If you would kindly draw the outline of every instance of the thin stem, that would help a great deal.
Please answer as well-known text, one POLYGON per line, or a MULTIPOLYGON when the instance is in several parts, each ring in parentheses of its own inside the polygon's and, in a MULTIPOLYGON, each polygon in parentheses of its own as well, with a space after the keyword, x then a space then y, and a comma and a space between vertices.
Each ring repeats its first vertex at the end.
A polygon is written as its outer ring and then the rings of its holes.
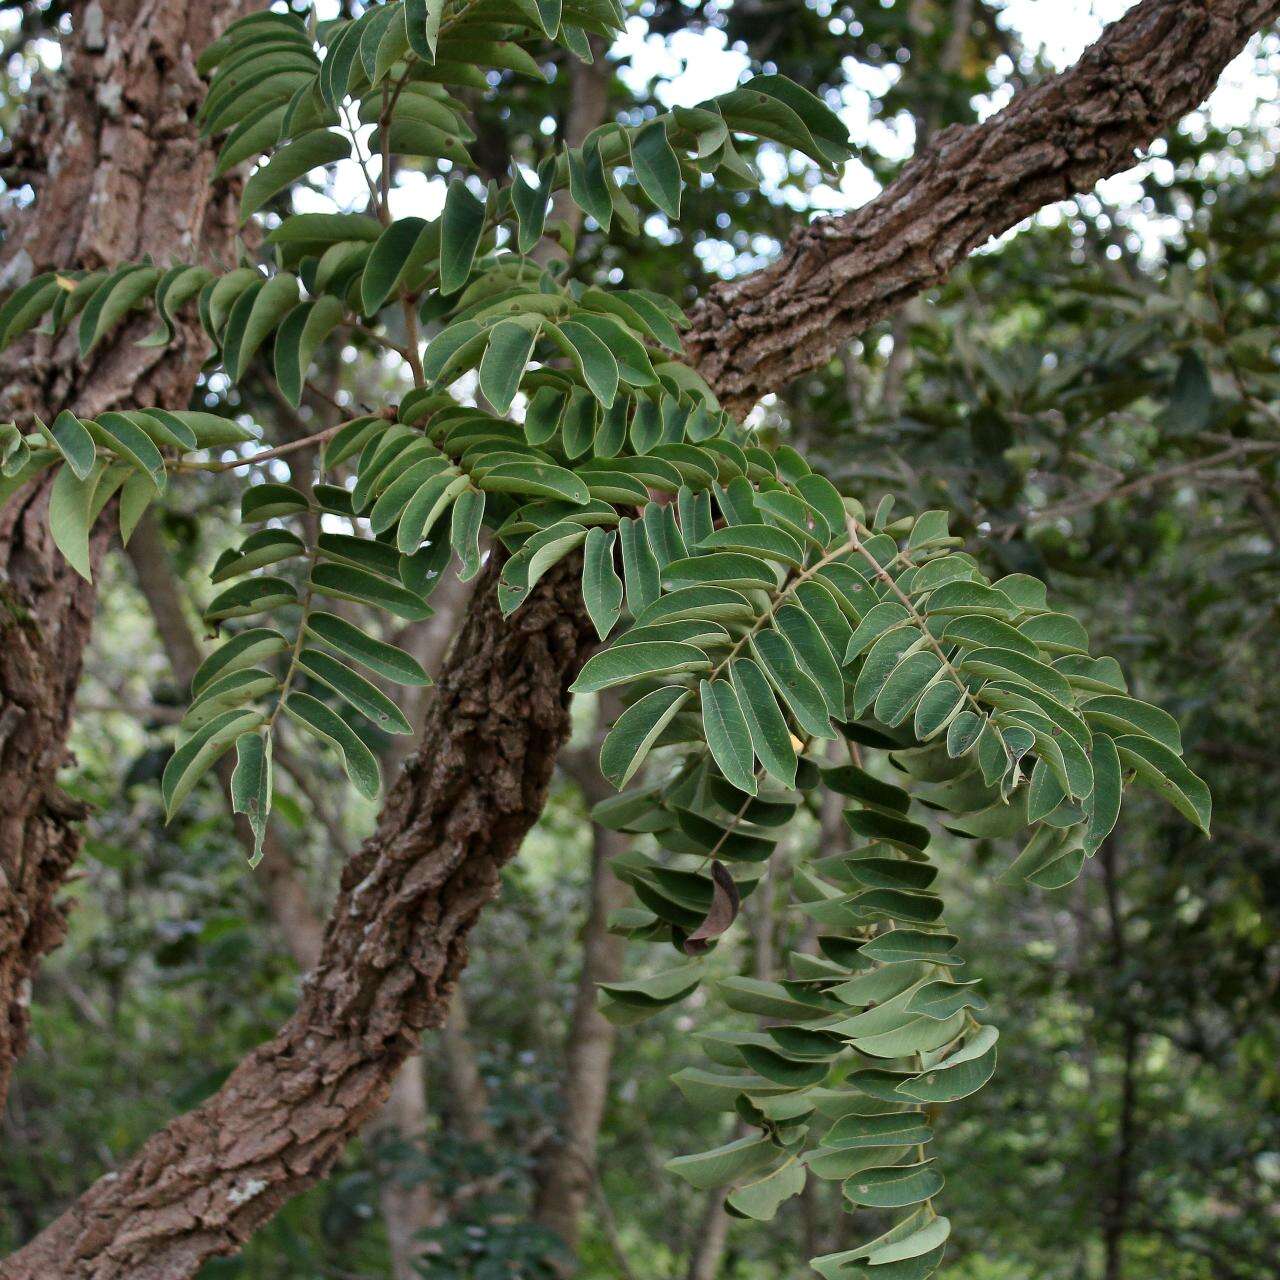
POLYGON ((257 465, 318 443, 324 443, 355 418, 315 433, 266 450, 261 451, 244 458, 226 461, 205 463, 193 462, 177 462, 169 470, 181 472, 196 471, 219 473, 243 467, 257 465))

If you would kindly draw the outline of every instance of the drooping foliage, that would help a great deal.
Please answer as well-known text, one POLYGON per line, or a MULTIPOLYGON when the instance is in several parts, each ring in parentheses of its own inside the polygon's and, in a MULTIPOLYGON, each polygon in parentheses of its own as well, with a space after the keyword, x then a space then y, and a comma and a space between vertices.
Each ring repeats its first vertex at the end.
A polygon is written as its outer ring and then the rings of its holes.
POLYGON ((601 771, 622 793, 596 808, 601 823, 651 838, 618 863, 639 904, 614 918, 615 930, 675 951, 677 963, 603 989, 603 1008, 615 1022, 635 1023, 693 994, 802 800, 821 789, 846 799, 847 847, 827 849, 791 879, 794 910, 813 923, 818 950, 793 954, 785 980, 722 979, 717 998, 760 1021, 756 1031, 707 1037, 712 1069, 685 1068, 676 1080, 693 1103, 736 1113, 753 1135, 670 1165, 694 1187, 726 1187, 732 1213, 766 1220, 812 1176, 841 1181, 849 1208, 893 1211, 889 1229, 860 1247, 813 1260, 822 1276, 907 1280, 937 1269, 951 1228, 934 1203, 943 1182, 929 1153, 935 1109, 978 1090, 996 1069, 996 1032, 972 983, 956 979, 959 940, 947 931, 924 815, 962 836, 1027 836, 1010 872, 1046 889, 1069 883, 1110 834, 1127 782, 1149 786, 1203 830, 1210 824, 1208 791, 1183 762, 1178 724, 1129 693, 1117 662, 1092 655, 1082 626, 1050 605, 1041 582, 1018 573, 990 581, 936 509, 906 516, 839 492, 790 448, 764 449, 680 357, 681 310, 654 292, 582 286, 553 257, 552 197, 565 194, 604 231, 614 220, 635 234, 649 205, 676 221, 686 186, 754 187, 758 180, 734 139, 763 139, 835 170, 851 152, 839 119, 792 80, 769 74, 693 109, 603 127, 500 185, 472 177, 470 100, 497 92, 507 74, 539 76, 549 44, 590 59, 590 36, 616 34, 623 11, 609 0, 564 4, 527 0, 401 0, 331 24, 268 11, 239 21, 201 59, 212 80, 202 122, 222 143, 220 170, 255 161, 241 212, 254 219, 305 173, 354 158, 368 181, 371 213, 271 215, 261 253, 222 273, 186 262, 38 276, 0 307, 0 345, 34 328, 75 331, 85 354, 137 309, 153 308, 165 344, 182 307, 194 307, 230 381, 268 358, 283 399, 297 405, 324 344, 357 332, 399 355, 415 378, 409 395, 323 433, 316 483, 305 489, 273 479, 274 450, 253 450, 245 427, 209 413, 140 409, 5 429, 3 494, 52 467, 51 532, 69 561, 88 577, 90 528, 114 499, 126 540, 151 501, 190 470, 245 470, 242 542, 213 564, 206 621, 223 639, 195 676, 182 740, 161 782, 171 814, 216 761, 235 748, 234 801, 261 838, 271 806, 273 732, 282 713, 339 753, 354 787, 372 799, 382 784, 365 728, 408 734, 411 725, 383 686, 427 683, 415 658, 343 616, 351 600, 398 620, 421 621, 444 573, 473 578, 488 555, 501 560, 500 603, 515 612, 553 564, 577 556, 585 607, 605 646, 582 669, 575 690, 620 689, 627 704, 602 745, 601 771), (391 162, 449 167, 439 216, 391 217, 391 162))

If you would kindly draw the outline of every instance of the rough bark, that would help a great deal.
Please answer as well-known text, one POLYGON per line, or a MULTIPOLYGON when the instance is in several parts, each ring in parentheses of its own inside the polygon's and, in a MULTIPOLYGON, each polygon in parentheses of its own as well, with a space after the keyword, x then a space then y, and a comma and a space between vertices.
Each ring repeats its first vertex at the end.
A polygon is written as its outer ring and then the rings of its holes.
MULTIPOLYGON (((441 1024, 475 916, 496 892, 499 873, 541 810, 554 757, 566 732, 566 690, 591 644, 571 563, 549 574, 514 620, 503 622, 496 607, 492 565, 453 653, 420 750, 397 783, 376 832, 348 866, 320 961, 297 1012, 275 1038, 249 1055, 216 1096, 163 1129, 122 1170, 99 1181, 55 1223, 0 1268, 2 1280, 69 1277, 183 1280, 208 1257, 229 1253, 291 1197, 324 1176, 342 1147, 387 1095, 392 1077, 424 1028, 441 1024)), ((964 254, 1025 216, 1127 164, 1132 150, 1197 103, 1253 31, 1280 11, 1280 0, 1145 0, 1105 34, 1074 70, 1029 91, 986 125, 948 131, 880 197, 854 216, 818 223, 793 238, 777 267, 718 289, 698 311, 691 355, 728 404, 739 407, 827 359, 850 334, 941 279, 964 254)))
POLYGON ((3 1279, 182 1280, 212 1257, 232 1253, 288 1200, 326 1175, 345 1144, 386 1099, 398 1067, 416 1050, 423 1029, 439 1026, 466 955, 466 936, 481 910, 498 892, 500 872, 542 810, 555 759, 569 731, 567 687, 591 649, 594 635, 578 604, 578 562, 557 565, 520 613, 503 623, 496 606, 492 564, 441 679, 424 734, 425 747, 409 763, 390 796, 376 831, 346 868, 319 964, 307 980, 299 1009, 274 1038, 249 1054, 216 1095, 157 1134, 122 1169, 101 1179, 49 1228, 0 1267, 3 1279))
POLYGON ((855 335, 940 281, 971 252, 1045 206, 1078 193, 1134 164, 1135 153, 1202 101, 1251 35, 1280 14, 1279 0, 1143 0, 1104 32, 1072 68, 1018 94, 1006 109, 981 124, 943 129, 882 194, 852 214, 820 218, 793 233, 775 264, 757 273, 715 285, 693 310, 685 349, 727 408, 746 412, 759 398, 831 359, 855 335))
MULTIPOLYGON (((224 255, 235 231, 234 206, 224 186, 211 189, 212 154, 191 121, 202 94, 192 57, 240 7, 240 0, 205 4, 187 0, 94 0, 76 11, 76 31, 56 86, 35 89, 6 161, 7 181, 35 189, 35 205, 9 211, 0 287, 5 292, 48 268, 97 267, 151 252, 157 260, 224 255)), ((40 959, 64 937, 66 907, 55 899, 80 850, 75 821, 84 814, 59 791, 54 778, 65 761, 70 714, 92 617, 93 591, 60 557, 47 531, 48 480, 17 493, 0 511, 0 1107, 28 1032, 30 983, 40 959)), ((35 412, 49 421, 64 407, 90 417, 109 408, 143 404, 186 406, 205 351, 196 325, 186 325, 167 349, 141 349, 132 325, 85 363, 77 358, 73 340, 30 339, 0 360, 0 416, 28 423, 35 412)), ((96 559, 109 539, 105 520, 93 540, 96 559)))

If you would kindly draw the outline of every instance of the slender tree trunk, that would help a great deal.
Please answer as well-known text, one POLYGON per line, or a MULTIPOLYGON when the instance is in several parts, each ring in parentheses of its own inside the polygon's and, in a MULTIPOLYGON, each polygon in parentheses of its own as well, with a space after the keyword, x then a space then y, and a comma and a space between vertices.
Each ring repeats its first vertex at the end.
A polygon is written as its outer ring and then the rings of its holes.
POLYGON ((1100 857, 1107 908, 1111 977, 1115 987, 1111 1008, 1119 1014, 1121 1038, 1121 1078, 1117 1132, 1110 1163, 1110 1184, 1102 1207, 1102 1231, 1104 1255, 1104 1280, 1124 1280, 1124 1242, 1128 1232, 1133 1196, 1133 1167, 1137 1125, 1139 1032, 1138 1022, 1132 1011, 1127 970, 1129 959, 1121 896, 1116 838, 1114 834, 1103 846, 1100 857))
MULTIPOLYGON (((417 1280, 416 1263, 425 1250, 418 1234, 441 1221, 441 1212, 429 1183, 422 1181, 405 1185, 393 1174, 383 1177, 378 1193, 387 1239, 391 1280, 417 1280)), ((394 1079, 388 1099, 370 1129, 375 1142, 380 1138, 422 1149, 425 1145, 429 1117, 421 1052, 408 1058, 394 1079)))
POLYGON ((447 1112, 451 1125, 466 1142, 482 1146, 492 1144, 495 1134, 488 1117, 489 1099, 488 1092, 479 1068, 469 1033, 470 1024, 468 1009, 463 990, 459 988, 454 994, 448 1013, 439 1033, 449 1094, 447 1112))
POLYGON ((703 1214, 698 1227, 697 1239, 686 1274, 686 1280, 717 1280, 726 1248, 730 1217, 723 1204, 724 1189, 716 1189, 708 1193, 703 1214))
POLYGON ((584 954, 566 1046, 560 1128, 540 1167, 534 1215, 537 1222, 558 1234, 572 1254, 578 1249, 583 1214, 591 1197, 596 1171, 598 1139, 607 1099, 616 1030, 597 1008, 597 983, 617 980, 621 976, 625 940, 606 929, 608 914, 625 901, 625 890, 610 870, 611 861, 628 847, 627 837, 594 824, 590 907, 583 937, 584 954))
MULTIPOLYGON (((56 83, 34 89, 14 139, 6 175, 12 190, 29 183, 35 193, 34 205, 9 210, 0 289, 9 290, 52 267, 96 267, 142 256, 226 259, 235 229, 234 205, 225 186, 210 187, 213 154, 192 123, 203 91, 192 58, 241 7, 241 0, 94 0, 75 11, 75 29, 56 83)), ((66 736, 93 610, 93 590, 62 560, 47 531, 48 480, 40 480, 13 496, 0 512, 0 1107, 27 1035, 31 979, 40 959, 64 937, 66 905, 56 900, 81 847, 75 823, 84 813, 57 788, 56 774, 66 761, 66 736)), ((64 407, 89 417, 113 407, 149 404, 185 407, 206 349, 196 324, 181 325, 175 343, 163 349, 136 347, 140 324, 127 326, 86 362, 77 357, 73 339, 30 338, 0 360, 0 414, 28 424, 34 412, 50 421, 64 407)), ((107 515, 92 540, 95 562, 109 539, 107 515)))

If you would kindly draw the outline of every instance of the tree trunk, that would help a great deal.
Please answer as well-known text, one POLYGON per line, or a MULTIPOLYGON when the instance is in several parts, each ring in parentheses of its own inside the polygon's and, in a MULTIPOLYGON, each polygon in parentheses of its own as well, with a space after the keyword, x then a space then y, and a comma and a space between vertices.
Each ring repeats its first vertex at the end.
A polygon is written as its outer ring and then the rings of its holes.
MULTIPOLYGON (((10 209, 0 288, 8 291, 48 268, 99 267, 140 256, 226 259, 236 226, 234 201, 225 187, 210 188, 213 152, 199 137, 192 119, 203 93, 192 58, 241 7, 241 0, 94 0, 76 11, 75 31, 55 86, 34 89, 13 143, 6 175, 12 190, 28 183, 36 192, 33 206, 10 209)), ((15 494, 0 512, 0 1107, 28 1033, 30 984, 39 960, 64 937, 66 905, 55 900, 79 852, 82 810, 59 791, 55 778, 65 759, 70 715, 92 618, 93 590, 67 565, 52 543, 46 523, 50 484, 46 478, 15 494)), ((50 422, 63 407, 89 417, 111 408, 146 404, 186 407, 205 349, 198 326, 191 322, 168 348, 138 348, 143 324, 128 326, 86 361, 78 359, 73 338, 31 337, 0 360, 0 415, 26 423, 35 412, 50 422)), ((96 562, 110 537, 105 517, 92 542, 96 562)))
MULTIPOLYGON (((387 1239, 391 1280, 416 1280, 419 1274, 415 1264, 423 1254, 423 1244, 418 1233, 440 1222, 441 1214, 430 1186, 425 1180, 405 1185, 390 1170, 390 1176, 383 1175, 379 1189, 379 1198, 387 1239)), ((421 1053, 409 1057, 394 1078, 389 1096, 379 1116, 369 1127, 375 1140, 380 1136, 395 1143, 420 1148, 425 1146, 429 1115, 421 1053)))
POLYGON ((1134 1010, 1128 948, 1120 884, 1121 875, 1117 850, 1119 836, 1117 832, 1104 844, 1100 854, 1107 913, 1112 1010, 1118 1017, 1121 1035, 1121 1076, 1117 1132, 1109 1163, 1111 1185, 1104 1197, 1101 1214, 1105 1280, 1124 1280, 1124 1245, 1129 1230, 1134 1190, 1134 1150, 1137 1139, 1138 1083, 1140 1029, 1134 1010))
POLYGON ((726 1247, 730 1217, 724 1206, 724 1189, 715 1189, 707 1194, 704 1211, 699 1224, 697 1238, 686 1274, 686 1280, 717 1280, 726 1247))
POLYGON ((385 1100, 399 1066, 416 1049, 423 1029, 441 1025, 456 977, 466 961, 466 938, 481 909, 497 895, 500 873, 542 810, 555 762, 569 729, 567 688, 594 644, 594 633, 579 601, 580 561, 572 558, 551 570, 523 608, 504 623, 496 606, 497 557, 485 570, 474 606, 442 674, 423 737, 428 746, 411 759, 388 800, 377 830, 345 870, 320 962, 307 981, 299 1009, 274 1038, 250 1053, 217 1093, 193 1111, 173 1121, 117 1172, 102 1178, 42 1234, 0 1266, 4 1280, 53 1280, 56 1276, 114 1280, 184 1280, 211 1257, 232 1253, 288 1200, 326 1175, 347 1142, 385 1100))
MULTIPOLYGON (((348 865, 319 962, 297 1012, 271 1041, 252 1052, 213 1097, 157 1134, 121 1171, 100 1180, 49 1228, 0 1268, 2 1279, 183 1280, 211 1256, 230 1253, 290 1198, 325 1175, 345 1143, 387 1095, 395 1071, 426 1026, 439 1026, 466 955, 466 935, 543 805, 554 758, 567 732, 567 689, 593 643, 576 580, 576 559, 549 573, 514 619, 502 620, 496 604, 496 564, 489 565, 440 685, 421 748, 396 784, 375 833, 348 865)), ((969 250, 1040 207, 1125 166, 1132 150, 1198 102, 1250 34, 1280 11, 1280 0, 1143 0, 1095 44, 1074 69, 1018 96, 1003 113, 967 130, 949 130, 880 197, 845 219, 821 220, 794 237, 776 268, 716 288, 698 309, 690 356, 733 408, 826 361, 849 336, 944 276, 969 250)))
POLYGON ((539 1167, 534 1217, 537 1222, 555 1232, 573 1255, 578 1249, 582 1218, 595 1182, 598 1138, 607 1100, 616 1030, 597 1008, 597 983, 619 980, 626 941, 606 929, 608 914, 625 902, 625 890, 610 870, 611 861, 628 847, 628 837, 594 825, 590 909, 583 936, 584 954, 566 1045, 560 1130, 539 1167))
POLYGON ((463 990, 459 989, 454 994, 450 1007, 439 1034, 449 1095, 447 1102, 447 1114, 450 1124, 464 1141, 481 1146, 491 1144, 495 1137, 488 1115, 489 1097, 469 1035, 469 1016, 463 990))

